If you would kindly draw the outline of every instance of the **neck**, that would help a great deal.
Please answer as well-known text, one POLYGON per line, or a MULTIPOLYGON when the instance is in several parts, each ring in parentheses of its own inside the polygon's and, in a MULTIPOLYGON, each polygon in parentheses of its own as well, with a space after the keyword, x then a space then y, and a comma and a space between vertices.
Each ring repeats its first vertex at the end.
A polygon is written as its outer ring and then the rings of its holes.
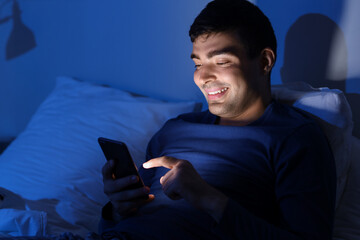
POLYGON ((263 114, 268 105, 270 104, 271 100, 271 96, 270 96, 266 98, 259 98, 254 101, 242 114, 236 117, 232 118, 220 117, 219 121, 219 125, 238 126, 245 126, 260 118, 263 114))

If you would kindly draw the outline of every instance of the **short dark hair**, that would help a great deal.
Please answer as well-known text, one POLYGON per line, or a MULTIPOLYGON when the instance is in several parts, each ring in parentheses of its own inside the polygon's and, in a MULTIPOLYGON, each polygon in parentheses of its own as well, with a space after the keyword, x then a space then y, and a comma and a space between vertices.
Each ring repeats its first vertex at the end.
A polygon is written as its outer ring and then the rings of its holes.
POLYGON ((225 32, 235 32, 238 36, 241 42, 244 47, 248 57, 252 59, 260 55, 261 51, 266 47, 271 48, 276 56, 277 43, 273 28, 269 20, 259 8, 253 4, 245 0, 214 0, 205 7, 196 18, 191 26, 189 33, 192 43, 201 35, 206 34, 225 32))

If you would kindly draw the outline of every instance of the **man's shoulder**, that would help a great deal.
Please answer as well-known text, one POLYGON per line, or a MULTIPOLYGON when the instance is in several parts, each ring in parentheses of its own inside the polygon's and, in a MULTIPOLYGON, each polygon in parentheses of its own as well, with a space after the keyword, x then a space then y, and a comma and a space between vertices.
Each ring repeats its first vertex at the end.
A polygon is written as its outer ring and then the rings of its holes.
POLYGON ((312 116, 308 113, 298 108, 288 105, 277 102, 275 102, 273 107, 272 114, 271 118, 272 122, 277 122, 277 124, 285 126, 294 127, 302 127, 300 126, 311 124, 318 125, 314 117, 312 116))
POLYGON ((273 113, 269 122, 270 129, 271 127, 270 133, 276 135, 283 140, 290 138, 297 135, 297 134, 301 133, 302 138, 297 140, 305 140, 310 138, 326 140, 325 135, 320 124, 316 119, 316 117, 305 111, 295 107, 279 103, 276 103, 273 109, 273 113))

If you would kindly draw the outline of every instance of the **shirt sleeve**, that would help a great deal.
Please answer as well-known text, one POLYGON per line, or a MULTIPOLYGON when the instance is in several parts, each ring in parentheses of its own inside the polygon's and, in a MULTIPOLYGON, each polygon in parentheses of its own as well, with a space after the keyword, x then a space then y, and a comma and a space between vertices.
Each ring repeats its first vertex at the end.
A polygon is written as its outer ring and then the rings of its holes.
POLYGON ((330 240, 332 235, 335 201, 336 182, 335 163, 328 143, 320 128, 312 124, 308 124, 298 129, 287 138, 283 142, 275 152, 274 157, 274 170, 276 177, 275 185, 276 195, 282 217, 282 224, 275 226, 255 216, 244 208, 234 200, 230 199, 226 207, 221 220, 215 227, 215 232, 219 233, 225 239, 235 239, 290 240, 294 239, 313 240, 330 240))

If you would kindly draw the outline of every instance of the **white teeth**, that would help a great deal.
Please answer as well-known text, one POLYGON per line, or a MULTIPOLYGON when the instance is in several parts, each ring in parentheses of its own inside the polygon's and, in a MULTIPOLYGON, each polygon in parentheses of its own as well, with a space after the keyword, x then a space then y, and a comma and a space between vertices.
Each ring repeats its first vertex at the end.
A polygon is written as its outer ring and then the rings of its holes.
POLYGON ((222 89, 217 91, 212 92, 208 92, 208 95, 213 95, 221 93, 227 90, 229 88, 226 87, 222 89))

